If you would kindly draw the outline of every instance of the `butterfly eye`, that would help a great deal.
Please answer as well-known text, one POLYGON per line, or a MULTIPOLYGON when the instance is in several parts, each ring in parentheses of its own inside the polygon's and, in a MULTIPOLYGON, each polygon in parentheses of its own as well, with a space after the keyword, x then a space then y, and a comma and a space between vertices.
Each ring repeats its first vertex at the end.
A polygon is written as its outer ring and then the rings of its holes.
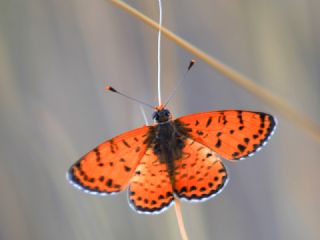
POLYGON ((170 112, 169 111, 165 111, 165 116, 168 117, 170 116, 170 112))
POLYGON ((157 121, 159 120, 159 114, 156 112, 154 112, 152 118, 157 121))

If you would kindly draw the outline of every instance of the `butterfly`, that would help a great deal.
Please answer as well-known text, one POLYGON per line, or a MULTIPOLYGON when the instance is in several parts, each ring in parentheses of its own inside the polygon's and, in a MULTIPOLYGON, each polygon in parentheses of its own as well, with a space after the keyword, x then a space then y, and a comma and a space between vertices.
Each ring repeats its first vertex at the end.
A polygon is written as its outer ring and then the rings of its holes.
POLYGON ((155 124, 138 128, 124 133, 102 143, 86 154, 72 166, 68 172, 68 179, 74 186, 90 194, 105 195, 112 195, 120 192, 128 188, 128 199, 130 207, 139 213, 150 214, 159 214, 173 205, 175 198, 192 202, 199 202, 207 200, 215 196, 221 192, 228 182, 228 174, 226 168, 222 163, 221 158, 229 160, 242 160, 251 156, 265 145, 273 134, 276 127, 276 120, 272 115, 261 112, 234 110, 211 111, 193 114, 173 119, 172 115, 164 105, 156 106, 153 115, 155 124))

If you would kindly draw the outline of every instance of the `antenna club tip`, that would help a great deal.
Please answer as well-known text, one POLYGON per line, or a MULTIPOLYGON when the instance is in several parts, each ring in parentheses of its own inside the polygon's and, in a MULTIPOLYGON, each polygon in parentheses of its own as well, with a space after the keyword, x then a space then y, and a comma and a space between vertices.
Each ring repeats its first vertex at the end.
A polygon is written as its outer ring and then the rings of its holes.
POLYGON ((188 72, 196 62, 196 60, 192 59, 189 64, 188 68, 188 72))
POLYGON ((108 85, 107 85, 105 89, 108 91, 117 92, 112 86, 108 85))

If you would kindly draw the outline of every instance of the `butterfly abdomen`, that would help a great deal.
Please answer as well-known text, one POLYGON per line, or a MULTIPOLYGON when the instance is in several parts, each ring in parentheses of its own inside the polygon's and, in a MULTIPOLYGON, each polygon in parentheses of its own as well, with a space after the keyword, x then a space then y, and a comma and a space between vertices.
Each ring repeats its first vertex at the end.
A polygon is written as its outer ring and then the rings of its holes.
POLYGON ((177 130, 176 126, 174 122, 169 121, 169 122, 161 124, 156 125, 152 131, 149 135, 153 135, 153 141, 151 146, 155 155, 158 156, 158 160, 163 164, 167 164, 167 170, 171 179, 174 179, 174 172, 175 166, 174 161, 182 158, 182 151, 185 145, 185 136, 181 135, 177 130))

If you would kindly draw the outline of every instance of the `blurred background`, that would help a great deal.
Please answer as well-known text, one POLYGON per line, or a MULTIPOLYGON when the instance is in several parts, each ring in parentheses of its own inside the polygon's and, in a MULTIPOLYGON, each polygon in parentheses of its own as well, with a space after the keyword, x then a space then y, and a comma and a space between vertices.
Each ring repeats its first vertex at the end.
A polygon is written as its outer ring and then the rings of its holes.
MULTIPOLYGON (((109 198, 88 195, 73 188, 65 179, 65 173, 76 160, 101 142, 130 129, 141 126, 144 122, 138 105, 114 94, 105 92, 105 85, 109 84, 129 95, 142 99, 151 104, 157 104, 157 73, 156 50, 157 32, 116 7, 106 0, 0 0, 0 168, 0 239, 8 240, 15 239, 80 239, 180 239, 173 207, 161 215, 151 216, 139 215, 129 208, 125 192, 109 198)), ((211 200, 201 204, 181 203, 189 239, 244 239, 248 240, 287 239, 320 239, 320 191, 319 186, 320 152, 319 144, 301 129, 259 99, 251 95, 204 63, 199 60, 168 107, 177 117, 191 113, 219 109, 245 109, 269 112, 277 116, 279 123, 276 133, 268 145, 251 159, 236 163, 224 161, 229 170, 230 181, 223 193, 211 200)), ((320 63, 320 2, 315 0, 294 1, 232 0, 164 1, 163 24, 183 38, 237 70, 254 79, 259 84, 295 107, 320 125, 320 63)), ((164 100, 183 76, 192 55, 163 37, 162 42, 162 93, 164 100)), ((128 1, 128 3, 154 19, 158 19, 157 1, 143 0, 128 1)), ((149 117, 153 113, 146 108, 149 117)))

